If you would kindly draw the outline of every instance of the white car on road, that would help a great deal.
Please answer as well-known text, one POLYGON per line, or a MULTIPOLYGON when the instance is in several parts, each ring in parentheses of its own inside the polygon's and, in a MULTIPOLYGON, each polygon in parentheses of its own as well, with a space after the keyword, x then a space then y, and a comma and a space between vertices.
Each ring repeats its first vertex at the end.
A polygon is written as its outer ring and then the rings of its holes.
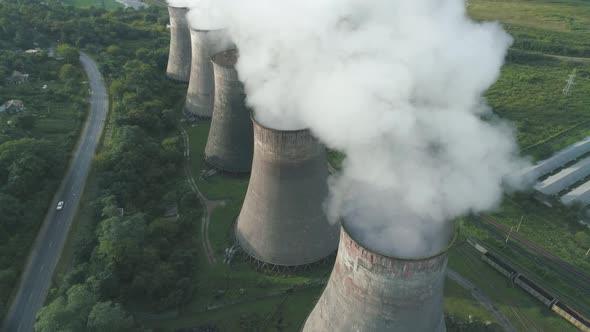
POLYGON ((59 201, 57 205, 57 210, 62 210, 64 205, 64 201, 59 201))

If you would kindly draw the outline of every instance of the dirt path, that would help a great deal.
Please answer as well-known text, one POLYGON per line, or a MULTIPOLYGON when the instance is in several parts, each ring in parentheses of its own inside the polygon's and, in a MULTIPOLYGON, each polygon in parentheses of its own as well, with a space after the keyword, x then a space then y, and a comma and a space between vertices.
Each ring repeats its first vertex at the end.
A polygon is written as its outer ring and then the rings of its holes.
POLYGON ((508 318, 494 305, 492 300, 487 297, 483 292, 483 291, 476 286, 467 279, 462 276, 458 273, 449 268, 447 272, 447 276, 463 288, 468 291, 469 291, 473 298, 477 300, 480 304, 490 312, 497 322, 505 331, 510 332, 515 332, 517 331, 508 318))
POLYGON ((185 162, 185 172, 189 183, 192 189, 198 196, 201 203, 205 209, 201 222, 201 241, 209 264, 216 264, 216 259, 208 236, 209 232, 210 216, 217 207, 225 205, 225 201, 213 200, 209 200, 200 190, 197 185, 190 168, 190 144, 188 136, 184 128, 180 125, 180 129, 183 139, 185 148, 184 152, 185 162))

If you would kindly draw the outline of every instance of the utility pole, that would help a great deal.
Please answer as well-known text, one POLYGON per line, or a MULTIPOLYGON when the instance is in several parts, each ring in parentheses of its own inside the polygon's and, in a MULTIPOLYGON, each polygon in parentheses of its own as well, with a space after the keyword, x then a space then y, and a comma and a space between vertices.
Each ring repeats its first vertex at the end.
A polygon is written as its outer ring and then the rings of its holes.
POLYGON ((576 69, 574 69, 572 73, 568 76, 568 80, 566 80, 566 85, 562 91, 565 96, 569 96, 571 92, 571 89, 574 84, 574 82, 576 75, 576 69))
POLYGON ((585 257, 589 256, 590 252, 590 248, 589 248, 585 256, 587 256, 585 257))
POLYGON ((514 228, 514 226, 512 226, 509 232, 505 241, 507 243, 509 240, 511 234, 514 228))
POLYGON ((518 232, 522 223, 524 216, 521 216, 521 218, 516 230, 516 232, 518 232))

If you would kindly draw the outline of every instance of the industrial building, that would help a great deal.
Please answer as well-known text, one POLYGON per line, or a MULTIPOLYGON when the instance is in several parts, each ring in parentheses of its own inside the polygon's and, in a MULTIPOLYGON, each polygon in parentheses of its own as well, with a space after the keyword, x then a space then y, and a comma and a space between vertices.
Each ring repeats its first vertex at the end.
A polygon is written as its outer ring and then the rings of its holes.
POLYGON ((188 8, 168 6, 170 22, 170 46, 167 70, 167 77, 174 80, 184 82, 188 82, 189 80, 191 61, 191 48, 190 35, 188 23, 186 16, 188 12, 188 8))
POLYGON ((194 27, 190 29, 190 34, 192 46, 192 55, 189 84, 185 104, 185 111, 190 115, 200 118, 211 118, 213 110, 214 94, 215 85, 214 87, 213 67, 211 61, 211 57, 220 52, 234 47, 228 44, 227 31, 223 29, 208 30, 204 29, 194 29, 194 27))
POLYGON ((548 174, 556 170, 570 162, 589 152, 590 152, 590 137, 588 137, 583 140, 576 143, 558 152, 551 157, 540 162, 522 171, 521 176, 530 181, 536 180, 547 174, 548 174))
POLYGON ((253 127, 249 111, 245 103, 244 85, 239 80, 235 66, 238 57, 238 53, 236 49, 216 54, 212 59, 215 85, 214 109, 208 138, 205 150, 205 161, 214 167, 227 172, 236 173, 250 172, 252 164, 253 152, 253 127))
POLYGON ((562 196, 560 200, 563 204, 568 205, 578 202, 585 204, 590 204, 590 181, 589 181, 576 188, 562 196))
POLYGON ((449 247, 433 257, 418 259, 400 259, 374 251, 369 244, 357 242, 355 234, 343 221, 339 246, 335 264, 327 285, 313 310, 304 324, 302 332, 321 332, 325 331, 356 332, 404 331, 421 332, 439 332, 446 331, 443 312, 443 293, 449 247))
POLYGON ((328 195, 327 177, 328 173, 325 147, 306 129, 289 131, 273 129, 260 124, 253 115, 254 133, 254 152, 251 176, 247 192, 236 226, 236 238, 244 251, 259 262, 280 267, 293 267, 307 265, 321 260, 329 256, 337 249, 339 237, 339 226, 328 222, 323 209, 323 203, 328 195))
POLYGON ((561 170, 557 173, 534 185, 534 189, 548 196, 555 195, 587 177, 590 175, 590 158, 586 158, 572 165, 561 170))

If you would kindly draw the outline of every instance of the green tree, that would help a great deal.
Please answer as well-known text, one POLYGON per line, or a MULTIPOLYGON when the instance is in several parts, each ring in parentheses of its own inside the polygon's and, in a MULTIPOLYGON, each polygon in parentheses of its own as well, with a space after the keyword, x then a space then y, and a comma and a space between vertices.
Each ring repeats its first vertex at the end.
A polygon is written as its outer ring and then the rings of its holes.
POLYGON ((586 249, 590 249, 590 236, 587 231, 580 231, 575 234, 575 240, 577 244, 586 249))
POLYGON ((47 332, 68 331, 70 315, 66 309, 66 301, 64 297, 60 296, 49 304, 43 307, 37 315, 37 321, 34 326, 36 332, 47 332))
POLYGON ((72 64, 68 63, 63 65, 62 65, 59 71, 59 77, 62 81, 66 81, 67 82, 76 80, 79 76, 79 74, 77 70, 72 64))
POLYGON ((66 63, 73 64, 78 62, 79 54, 78 50, 75 48, 67 44, 62 44, 57 47, 57 54, 63 58, 66 63))
POLYGON ((89 331, 101 332, 105 331, 116 332, 122 332, 131 330, 133 326, 133 320, 121 306, 120 304, 108 301, 106 302, 100 302, 94 305, 88 317, 87 326, 89 331))
POLYGON ((97 231, 99 243, 98 248, 98 253, 104 260, 106 264, 112 265, 122 280, 131 280, 133 273, 141 261, 143 250, 145 244, 146 222, 144 214, 136 214, 128 218, 118 217, 112 217, 102 221, 99 226, 97 231))
POLYGON ((22 221, 24 217, 23 205, 21 201, 14 197, 10 195, 0 192, 0 216, 3 216, 0 219, 0 227, 6 227, 8 231, 11 231, 11 228, 18 225, 19 221, 22 221))

